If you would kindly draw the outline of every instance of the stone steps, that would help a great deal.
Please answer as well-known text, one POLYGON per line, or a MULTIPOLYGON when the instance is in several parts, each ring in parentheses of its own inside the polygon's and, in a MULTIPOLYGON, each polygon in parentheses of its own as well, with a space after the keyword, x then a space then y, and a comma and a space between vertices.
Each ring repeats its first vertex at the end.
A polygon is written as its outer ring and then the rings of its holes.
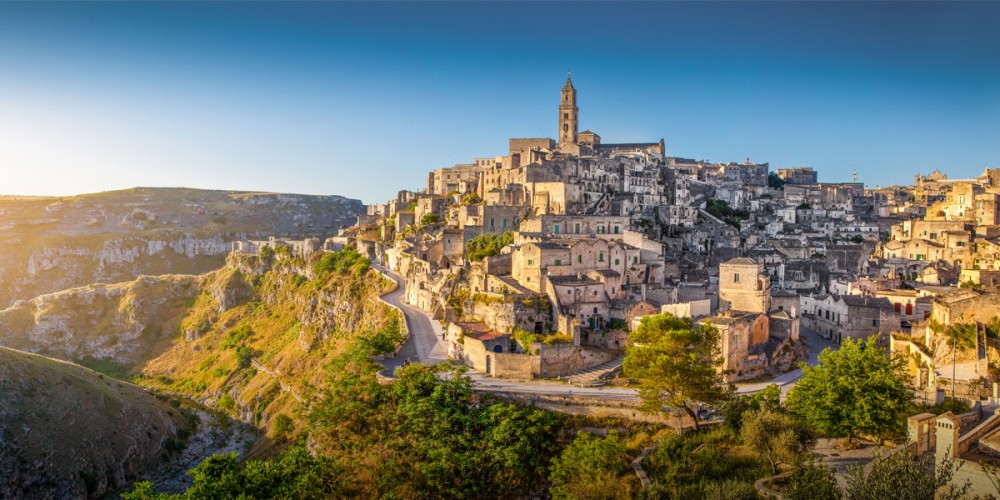
POLYGON ((624 359, 624 354, 608 362, 568 375, 559 378, 573 385, 581 387, 594 387, 606 385, 608 380, 612 375, 620 370, 624 359))

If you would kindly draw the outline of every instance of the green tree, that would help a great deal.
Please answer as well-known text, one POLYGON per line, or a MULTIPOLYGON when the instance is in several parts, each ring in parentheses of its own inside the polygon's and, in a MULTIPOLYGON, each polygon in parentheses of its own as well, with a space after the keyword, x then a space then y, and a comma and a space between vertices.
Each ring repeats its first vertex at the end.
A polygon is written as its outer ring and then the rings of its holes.
POLYGON ((796 469, 789 478, 787 487, 782 492, 782 497, 788 500, 839 500, 844 496, 838 486, 833 470, 820 463, 814 463, 811 458, 808 463, 796 469))
POLYGON ((788 393, 787 404, 792 411, 819 432, 832 437, 846 436, 849 443, 858 434, 883 436, 902 431, 904 423, 903 416, 913 398, 904 381, 904 360, 899 357, 888 358, 884 350, 876 347, 877 335, 868 339, 866 348, 861 341, 846 339, 838 351, 828 348, 819 354, 819 366, 803 366, 803 376, 788 393))
POLYGON ((579 432, 573 442, 557 457, 553 461, 549 478, 552 484, 550 491, 554 499, 602 499, 631 498, 632 484, 620 476, 628 470, 629 458, 626 447, 616 432, 611 430, 606 437, 597 437, 585 432, 579 432))
POLYGON ((784 185, 785 185, 786 181, 773 172, 769 173, 767 182, 768 186, 774 189, 783 189, 784 185))
POLYGON ((500 253, 501 249, 513 243, 513 233, 507 232, 501 235, 486 234, 478 236, 470 240, 466 244, 466 257, 473 261, 478 261, 482 260, 486 257, 496 255, 500 253))
POLYGON ((778 411, 783 409, 780 399, 781 395, 779 387, 775 384, 769 384, 765 389, 752 394, 736 395, 724 403, 722 407, 722 413, 725 426, 738 433, 741 429, 744 416, 750 412, 763 409, 778 411))
POLYGON ((440 221, 440 216, 436 213, 426 213, 421 219, 421 225, 427 225, 434 224, 440 221))
POLYGON ((666 407, 682 410, 691 418, 696 430, 700 429, 698 411, 699 404, 716 404, 724 400, 732 391, 726 387, 723 375, 717 368, 722 364, 718 330, 708 324, 695 328, 690 318, 678 319, 669 314, 644 317, 639 327, 632 335, 633 345, 629 347, 623 365, 624 375, 638 382, 638 392, 642 402, 640 409, 648 413, 660 412, 666 407))
POLYGON ((877 456, 867 468, 855 466, 848 470, 846 497, 850 500, 879 500, 890 498, 901 500, 947 500, 964 498, 971 486, 967 483, 961 486, 949 485, 956 469, 951 460, 945 460, 935 468, 933 456, 917 458, 905 451, 886 456, 877 456))
POLYGON ((764 408, 750 412, 744 416, 741 432, 741 439, 745 445, 770 465, 772 473, 777 473, 780 465, 785 464, 797 464, 812 443, 808 436, 792 416, 782 412, 764 408))

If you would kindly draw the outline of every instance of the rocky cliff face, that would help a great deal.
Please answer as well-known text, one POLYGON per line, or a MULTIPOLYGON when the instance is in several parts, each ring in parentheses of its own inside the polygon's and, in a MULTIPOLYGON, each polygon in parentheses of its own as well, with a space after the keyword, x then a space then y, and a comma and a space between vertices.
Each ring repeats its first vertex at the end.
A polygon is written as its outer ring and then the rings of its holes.
POLYGON ((75 288, 16 302, 14 306, 0 311, 0 345, 74 361, 102 360, 114 362, 128 367, 145 361, 163 352, 177 336, 180 323, 200 292, 202 277, 186 275, 142 276, 131 282, 107 285, 99 284, 75 288))
POLYGON ((171 450, 183 447, 182 435, 189 429, 189 422, 178 409, 135 386, 114 380, 76 365, 0 347, 0 498, 98 498, 125 487, 147 468, 171 458, 171 450))
POLYGON ((195 274, 207 272, 222 265, 233 241, 239 239, 264 239, 270 236, 293 238, 333 236, 340 227, 352 223, 364 207, 360 201, 341 197, 156 188, 137 188, 129 190, 61 198, 22 198, 0 197, 0 277, 0 308, 10 306, 17 300, 93 283, 110 283, 131 280, 140 275, 195 274))
POLYGON ((314 273, 312 263, 280 252, 272 257, 233 254, 224 268, 206 277, 196 302, 181 322, 182 337, 166 353, 146 363, 138 382, 149 387, 194 398, 228 413, 234 417, 267 430, 272 436, 277 416, 294 417, 296 407, 308 397, 312 388, 325 383, 324 367, 355 337, 385 328, 397 320, 395 312, 376 298, 388 284, 377 272, 366 269, 349 273, 314 273))
POLYGON ((131 282, 80 287, 21 301, 0 313, 0 344, 78 362, 121 377, 133 377, 141 385, 201 401, 249 424, 270 429, 277 414, 293 417, 296 404, 306 398, 311 388, 324 383, 324 367, 340 349, 358 335, 379 330, 396 321, 396 313, 376 298, 388 283, 364 263, 355 270, 314 272, 313 265, 322 254, 313 255, 312 263, 283 251, 262 256, 233 253, 221 269, 199 276, 181 275, 143 276, 131 282))

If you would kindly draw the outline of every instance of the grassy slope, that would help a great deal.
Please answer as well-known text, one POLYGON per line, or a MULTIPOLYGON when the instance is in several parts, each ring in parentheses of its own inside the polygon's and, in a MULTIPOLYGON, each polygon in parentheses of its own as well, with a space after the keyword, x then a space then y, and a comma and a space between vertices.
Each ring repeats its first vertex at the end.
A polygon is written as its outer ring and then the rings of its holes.
POLYGON ((229 266, 209 276, 196 302, 183 321, 181 329, 200 334, 195 341, 177 340, 170 350, 148 363, 137 380, 142 385, 199 399, 236 417, 264 428, 274 437, 274 423, 279 413, 291 417, 300 428, 297 399, 308 398, 311 388, 324 383, 323 368, 356 335, 381 329, 394 318, 394 312, 376 298, 386 284, 379 274, 370 270, 362 274, 328 274, 308 279, 308 265, 299 259, 278 255, 275 262, 262 263, 254 256, 231 257, 229 266), (238 292, 239 300, 234 307, 220 312, 218 296, 228 291, 238 292))
POLYGON ((161 460, 167 452, 165 448, 175 441, 178 430, 188 425, 180 411, 136 386, 115 380, 82 367, 53 359, 0 347, 0 471, 0 497, 72 497, 91 496, 123 486, 143 468, 161 460))

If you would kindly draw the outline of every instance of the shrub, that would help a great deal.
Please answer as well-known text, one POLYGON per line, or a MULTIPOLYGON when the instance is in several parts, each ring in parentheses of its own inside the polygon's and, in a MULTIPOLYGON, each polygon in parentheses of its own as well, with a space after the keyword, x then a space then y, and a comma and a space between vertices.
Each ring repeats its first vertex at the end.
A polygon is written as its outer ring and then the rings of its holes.
POLYGON ((294 424, 291 418, 287 414, 281 413, 276 415, 273 428, 273 438, 277 440, 284 440, 294 429, 294 424))
POLYGON ((490 256, 498 255, 502 248, 513 243, 513 233, 507 232, 501 235, 497 235, 485 234, 474 238, 466 243, 466 257, 473 261, 480 261, 490 256))

